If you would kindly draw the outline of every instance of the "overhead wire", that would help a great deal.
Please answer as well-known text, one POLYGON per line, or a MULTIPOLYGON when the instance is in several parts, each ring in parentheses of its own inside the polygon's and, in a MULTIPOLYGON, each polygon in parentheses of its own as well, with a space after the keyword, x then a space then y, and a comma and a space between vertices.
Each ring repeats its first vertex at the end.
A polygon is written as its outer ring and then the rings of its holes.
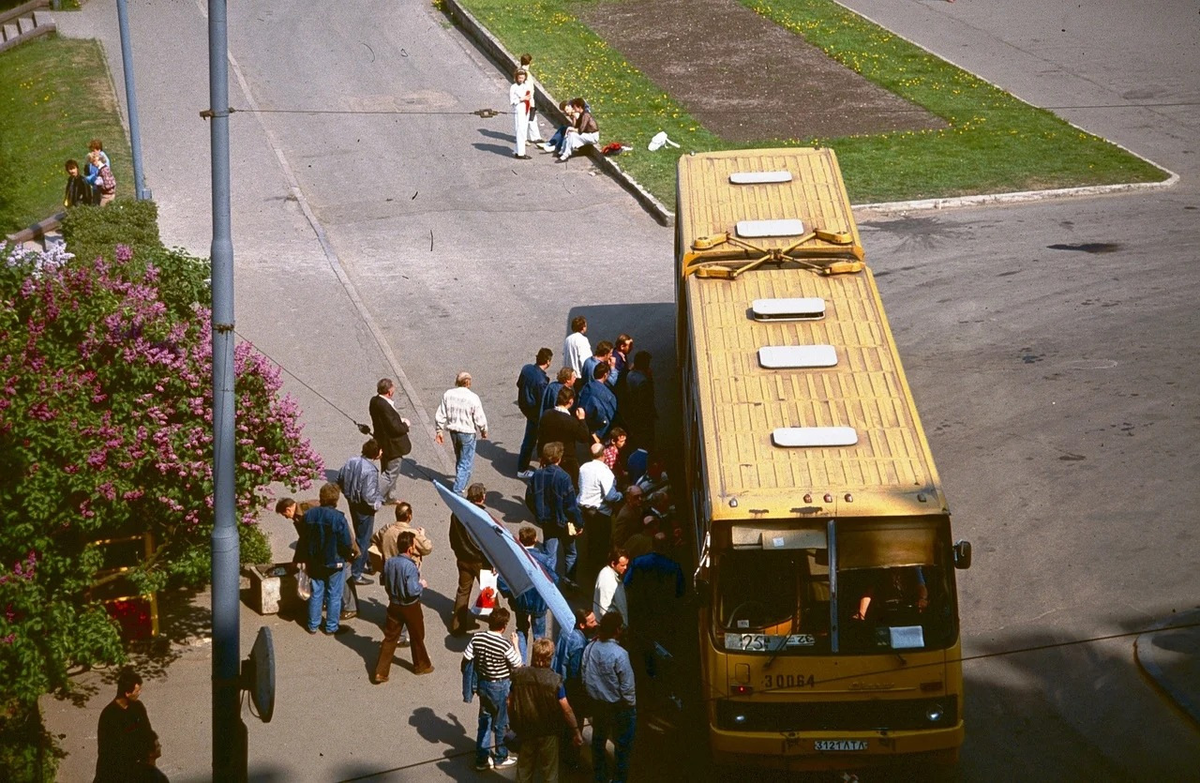
MULTIPOLYGON (((295 108, 255 109, 230 107, 230 113, 271 114, 327 115, 444 116, 478 116, 486 118, 502 115, 512 115, 512 110, 484 108, 472 111, 462 110, 370 109, 341 109, 295 108)), ((1177 102, 1069 104, 1037 106, 1033 105, 980 107, 979 111, 990 112, 1022 111, 1030 107, 1043 110, 1056 111, 1111 109, 1133 109, 1188 108, 1200 106, 1200 101, 1179 101, 1177 102)), ((920 106, 873 107, 872 111, 882 114, 928 114, 929 110, 920 106)), ((709 115, 732 114, 744 114, 744 109, 736 108, 721 109, 713 108, 699 113, 709 115)), ((605 116, 643 116, 645 112, 609 112, 605 116)))

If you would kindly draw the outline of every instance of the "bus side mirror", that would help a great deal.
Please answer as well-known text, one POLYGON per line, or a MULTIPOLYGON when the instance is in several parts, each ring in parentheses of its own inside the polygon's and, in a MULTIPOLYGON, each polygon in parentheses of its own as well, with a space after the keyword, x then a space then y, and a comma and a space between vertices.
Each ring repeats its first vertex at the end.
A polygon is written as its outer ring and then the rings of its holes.
POLYGON ((956 569, 964 570, 970 568, 972 561, 972 548, 970 542, 965 540, 960 540, 953 545, 954 565, 956 569))

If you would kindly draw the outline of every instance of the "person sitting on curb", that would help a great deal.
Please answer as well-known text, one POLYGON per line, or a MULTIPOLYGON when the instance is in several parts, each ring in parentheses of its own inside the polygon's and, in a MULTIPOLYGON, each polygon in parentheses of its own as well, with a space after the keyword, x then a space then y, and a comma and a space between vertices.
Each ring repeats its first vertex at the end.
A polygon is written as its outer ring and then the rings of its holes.
POLYGON ((570 103, 577 113, 572 127, 568 128, 563 141, 562 151, 559 156, 558 162, 566 162, 576 151, 589 144, 596 144, 599 140, 599 130, 598 125, 582 98, 573 98, 570 103))

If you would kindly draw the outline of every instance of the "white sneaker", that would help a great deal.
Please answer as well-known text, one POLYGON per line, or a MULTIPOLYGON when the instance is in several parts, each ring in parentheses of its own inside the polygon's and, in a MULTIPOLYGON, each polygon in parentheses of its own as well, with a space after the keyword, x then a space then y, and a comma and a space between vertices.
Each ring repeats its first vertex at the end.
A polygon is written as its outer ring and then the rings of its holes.
POLYGON ((518 762, 515 754, 510 754, 502 761, 497 761, 493 763, 493 769, 503 769, 515 766, 518 762))
POLYGON ((555 152, 555 147, 548 142, 540 145, 542 150, 546 152, 555 152))
POLYGON ((523 471, 519 471, 517 475, 518 479, 526 480, 530 479, 535 475, 535 471, 528 469, 523 471))

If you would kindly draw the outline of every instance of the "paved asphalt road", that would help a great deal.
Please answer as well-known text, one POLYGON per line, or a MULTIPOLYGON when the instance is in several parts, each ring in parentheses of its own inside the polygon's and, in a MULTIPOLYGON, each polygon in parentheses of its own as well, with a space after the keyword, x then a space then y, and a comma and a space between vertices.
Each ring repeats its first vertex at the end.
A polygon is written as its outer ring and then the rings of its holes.
MULTIPOLYGON (((1197 16, 1177 2, 1007 3, 852 0, 846 4, 1038 105, 1058 107, 1058 113, 1177 172, 1182 181, 1169 191, 1006 207, 863 217, 866 242, 961 534, 975 543, 976 565, 960 579, 965 651, 977 655, 1136 630, 1197 603, 1197 416, 1196 140, 1199 136, 1197 16)), ((231 4, 232 104, 272 112, 233 116, 234 231, 239 331, 295 374, 287 386, 306 410, 307 432, 333 469, 358 448, 360 438, 339 409, 362 421, 376 378, 403 375, 414 415, 427 421, 456 370, 471 369, 494 426, 475 468, 497 513, 518 520, 520 483, 512 477, 522 422, 512 403, 516 371, 544 344, 559 352, 570 315, 586 313, 596 340, 626 329, 661 359, 663 406, 670 399, 671 237, 586 162, 513 161, 508 117, 481 120, 469 111, 504 107, 507 81, 426 2, 231 4)), ((380 587, 361 590, 368 607, 345 641, 310 637, 295 625, 245 612, 243 652, 262 622, 273 627, 280 675, 275 721, 249 721, 252 772, 258 780, 476 779, 469 765, 476 710, 458 699, 457 649, 440 622, 454 585, 443 510, 432 489, 414 472, 406 490, 440 548, 428 562, 433 591, 426 614, 437 673, 418 682, 399 671, 380 689, 366 680, 380 634, 380 587)), ((967 662, 969 732, 961 769, 965 780, 1178 780, 1200 769, 1200 737, 1138 673, 1129 638, 967 662)), ((207 100, 206 22, 197 0, 130 0, 146 165, 167 240, 206 255, 209 240, 207 100)), ((167 752, 162 765, 174 781, 203 781, 208 767, 208 646, 200 640, 148 681, 144 697, 167 752)), ((111 688, 93 674, 82 681, 104 689, 83 708, 46 699, 50 730, 65 733, 62 780, 88 780, 96 717, 111 688)), ((65 34, 102 37, 120 83, 113 0, 92 0, 81 13, 58 15, 65 34)), ((706 777, 688 761, 643 741, 640 780, 706 777)), ((417 436, 413 458, 435 474, 448 469, 446 452, 417 436)), ((288 527, 265 518, 281 558, 289 555, 288 527)))

